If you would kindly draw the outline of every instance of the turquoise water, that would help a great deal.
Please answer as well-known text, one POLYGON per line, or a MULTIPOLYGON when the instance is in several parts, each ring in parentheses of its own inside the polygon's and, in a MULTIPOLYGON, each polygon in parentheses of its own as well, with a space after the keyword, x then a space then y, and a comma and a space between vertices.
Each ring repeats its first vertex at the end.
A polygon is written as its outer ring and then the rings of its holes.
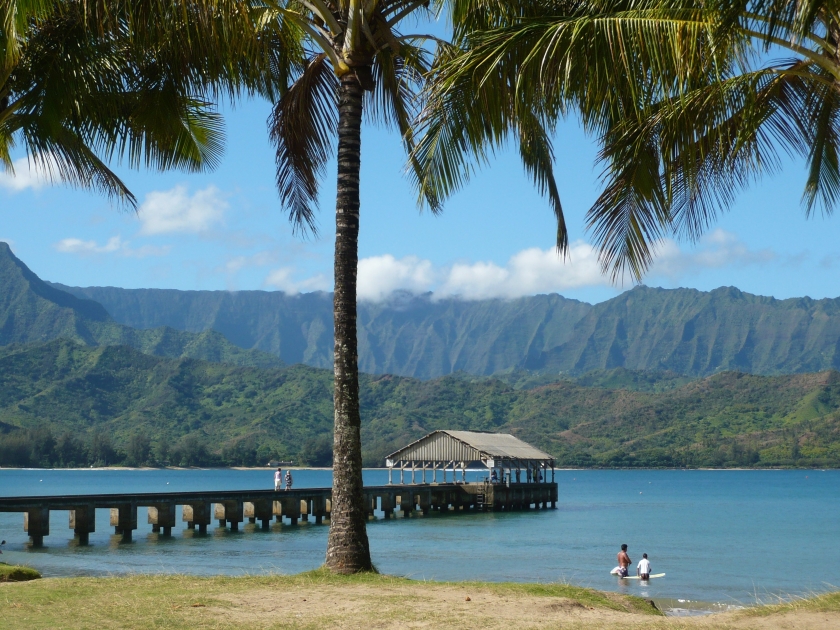
MULTIPOLYGON (((419 579, 515 581, 560 581, 651 597, 669 607, 706 610, 770 600, 777 595, 807 595, 840 585, 840 471, 751 471, 578 470, 558 472, 559 509, 535 512, 435 515, 394 521, 372 520, 368 528, 374 562, 381 571, 419 579), (610 575, 620 543, 627 543, 634 563, 647 551, 654 571, 668 575, 649 584, 623 583, 610 575)), ((51 513, 51 533, 42 549, 29 549, 20 514, 0 514, 0 538, 5 539, 3 561, 28 564, 51 576, 175 572, 207 575, 218 574, 296 573, 322 564, 328 529, 314 524, 276 525, 267 533, 248 525, 236 534, 216 528, 203 537, 179 528, 170 539, 151 533, 144 510, 139 510, 134 542, 121 545, 109 526, 107 509, 97 511, 97 528, 87 547, 74 546, 66 512, 51 513)), ((0 470, 0 496, 60 494, 271 488, 272 470, 0 470)), ((319 487, 331 484, 330 470, 296 470, 294 487, 319 487)), ((385 470, 365 471, 367 486, 387 483, 385 470)))

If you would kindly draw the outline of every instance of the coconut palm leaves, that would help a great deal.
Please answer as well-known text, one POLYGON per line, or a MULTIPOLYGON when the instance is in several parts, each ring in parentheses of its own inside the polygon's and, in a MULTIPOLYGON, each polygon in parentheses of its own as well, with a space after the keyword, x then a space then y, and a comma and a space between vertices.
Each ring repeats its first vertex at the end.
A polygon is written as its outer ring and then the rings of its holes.
POLYGON ((421 35, 404 35, 397 30, 400 20, 418 12, 431 13, 426 3, 397 1, 368 2, 318 2, 267 3, 266 18, 273 13, 275 28, 295 32, 299 38, 295 47, 301 56, 285 66, 287 85, 282 89, 268 122, 271 139, 276 148, 277 182, 281 202, 287 210, 294 226, 305 231, 316 231, 315 212, 323 169, 330 156, 338 123, 337 96, 340 77, 350 73, 355 75, 366 92, 364 107, 370 121, 393 126, 405 143, 411 144, 411 125, 416 115, 424 78, 429 69, 432 52, 426 46, 426 38, 421 35))
MULTIPOLYGON (((488 30, 470 29, 470 13, 464 12, 461 52, 437 68, 436 88, 424 121, 426 133, 414 153, 423 170, 418 185, 444 197, 462 185, 471 170, 509 133, 519 133, 536 119, 545 127, 554 124, 572 107, 601 144, 604 190, 587 215, 598 248, 604 270, 617 278, 627 272, 639 279, 654 258, 657 241, 672 234, 694 240, 735 200, 738 191, 778 166, 780 151, 802 155, 809 165, 803 200, 807 213, 817 208, 830 213, 840 194, 838 131, 838 10, 826 2, 794 3, 773 0, 709 3, 645 0, 625 2, 523 3, 488 30), (478 111, 486 124, 460 127, 478 111), (506 115, 485 115, 504 106, 506 115), (780 62, 770 59, 781 52, 786 56, 780 62)), ((490 24, 482 15, 477 24, 490 24)))
POLYGON ((29 159, 50 177, 75 185, 97 189, 113 198, 134 204, 133 195, 107 164, 122 158, 132 167, 200 169, 216 165, 222 151, 222 126, 207 97, 226 84, 232 90, 243 82, 243 50, 258 50, 249 15, 234 3, 207 2, 176 6, 157 2, 60 2, 49 0, 1 0, 0 5, 0 162, 5 170, 13 170, 12 149, 20 143, 29 159), (211 25, 220 33, 221 23, 228 29, 213 40, 211 25), (239 38, 230 36, 239 28, 239 38))
POLYGON ((692 67, 698 59, 704 29, 684 26, 692 11, 678 5, 667 10, 652 2, 505 2, 505 11, 493 12, 496 3, 475 1, 456 16, 459 52, 436 67, 434 90, 420 124, 425 132, 414 154, 421 168, 417 184, 424 195, 444 198, 467 183, 475 164, 485 163, 491 153, 512 137, 518 139, 527 170, 550 199, 558 220, 557 247, 564 251, 569 244, 557 189, 547 183, 554 181, 550 159, 529 160, 526 149, 535 150, 538 146, 527 142, 539 137, 540 155, 551 156, 548 129, 574 105, 589 127, 605 126, 650 95, 684 79, 683 66, 692 67), (632 38, 641 25, 648 25, 650 46, 639 44, 632 38), (657 21, 670 12, 675 17, 665 27, 657 21), (662 46, 663 37, 675 44, 670 50, 662 46))

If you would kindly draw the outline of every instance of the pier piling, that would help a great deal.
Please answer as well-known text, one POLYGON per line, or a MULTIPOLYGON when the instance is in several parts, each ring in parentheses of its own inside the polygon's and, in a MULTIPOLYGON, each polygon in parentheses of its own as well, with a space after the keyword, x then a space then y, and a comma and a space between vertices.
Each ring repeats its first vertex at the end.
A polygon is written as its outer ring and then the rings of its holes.
POLYGON ((175 527, 176 521, 175 513, 176 507, 174 503, 165 503, 163 504, 158 504, 148 507, 148 513, 147 522, 153 526, 153 532, 158 532, 162 531, 165 536, 171 535, 172 528, 175 527))
POLYGON ((41 546, 43 543, 43 538, 49 534, 49 523, 50 509, 39 507, 30 509, 24 513, 24 530, 29 536, 33 546, 41 546))
POLYGON ((90 505, 79 506, 69 511, 69 528, 73 530, 78 540, 79 544, 85 545, 89 543, 89 534, 95 532, 95 506, 90 505))
POLYGON ((193 529, 198 525, 199 533, 206 533, 207 527, 211 522, 211 514, 210 503, 205 501, 201 501, 188 504, 184 504, 182 508, 182 520, 187 523, 188 528, 193 529))
POLYGON ((238 531, 239 527, 239 523, 243 522, 244 518, 244 501, 238 500, 230 500, 221 502, 215 504, 215 510, 214 512, 215 518, 219 519, 219 523, 220 527, 224 527, 226 522, 228 523, 231 531, 238 531))
POLYGON ((123 543, 132 541, 133 530, 137 529, 137 504, 122 504, 110 509, 110 523, 115 529, 115 534, 121 535, 123 543))

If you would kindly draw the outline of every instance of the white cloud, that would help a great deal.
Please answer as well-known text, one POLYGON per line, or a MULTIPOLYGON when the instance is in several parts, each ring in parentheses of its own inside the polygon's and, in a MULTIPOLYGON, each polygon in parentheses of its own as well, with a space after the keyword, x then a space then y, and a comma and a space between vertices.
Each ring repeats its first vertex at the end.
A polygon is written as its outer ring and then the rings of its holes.
POLYGON ((35 164, 25 157, 14 161, 13 164, 14 174, 8 171, 0 171, 0 187, 4 188, 13 192, 19 192, 29 189, 37 190, 50 183, 50 178, 49 174, 42 164, 35 164))
MULTIPOLYGON (((389 254, 360 259, 358 273, 358 296, 360 300, 382 301, 398 290, 417 294, 431 291, 436 299, 455 297, 468 300, 496 298, 508 299, 543 293, 557 293, 584 288, 613 286, 610 276, 602 274, 597 252, 593 246, 582 241, 571 244, 568 256, 559 255, 556 249, 529 248, 516 253, 503 265, 488 261, 463 262, 437 267, 430 261, 412 255, 399 259, 389 254)), ((705 236, 694 249, 682 250, 674 240, 664 240, 657 245, 658 254, 647 278, 666 277, 672 281, 702 270, 767 263, 779 258, 771 249, 753 251, 734 234, 718 229, 705 236)), ((271 272, 264 284, 292 293, 310 290, 329 290, 329 280, 322 275, 300 281, 294 279, 295 271, 293 267, 284 267, 271 272)), ((618 285, 632 284, 628 277, 618 285)))
POLYGON ((677 279, 688 273, 706 269, 717 269, 736 265, 743 266, 768 263, 778 258, 777 254, 770 249, 752 250, 733 233, 719 228, 703 236, 694 250, 684 251, 671 239, 663 241, 658 249, 658 254, 649 273, 652 277, 665 276, 671 279, 677 279))
POLYGON ((87 241, 76 238, 65 238, 54 245, 56 250, 63 253, 82 255, 109 254, 117 254, 124 257, 142 258, 150 256, 164 256, 171 250, 168 246, 162 247, 147 245, 136 248, 130 246, 130 241, 124 241, 119 235, 111 238, 102 246, 93 241, 87 241))
POLYGON ((433 284, 435 280, 435 274, 432 263, 427 260, 422 260, 415 256, 409 256, 399 260, 391 255, 382 255, 359 260, 357 282, 357 292, 359 300, 380 301, 397 290, 404 290, 414 293, 426 292, 433 284))
POLYGON ((548 249, 530 248, 519 252, 510 258, 507 264, 503 267, 491 262, 479 262, 471 264, 457 263, 445 272, 445 278, 435 292, 436 297, 460 297, 464 299, 513 298, 540 293, 560 292, 565 290, 610 284, 609 279, 601 274, 596 252, 590 245, 580 241, 572 244, 568 256, 564 258, 553 248, 548 249))
POLYGON ((295 270, 290 267, 284 267, 272 271, 266 278, 264 282, 265 286, 273 287, 284 292, 291 294, 296 294, 302 292, 318 291, 331 289, 331 280, 321 274, 299 281, 294 280, 293 277, 295 270))
POLYGON ((265 251, 249 256, 237 256, 228 259, 223 266, 216 269, 229 274, 234 274, 245 268, 252 267, 261 267, 276 262, 277 257, 275 253, 269 251, 265 251))
POLYGON ((224 213, 228 205, 217 188, 213 186, 198 191, 190 196, 185 186, 178 186, 168 191, 157 191, 147 194, 137 213, 142 224, 140 234, 145 235, 176 233, 203 233, 222 221, 224 213))

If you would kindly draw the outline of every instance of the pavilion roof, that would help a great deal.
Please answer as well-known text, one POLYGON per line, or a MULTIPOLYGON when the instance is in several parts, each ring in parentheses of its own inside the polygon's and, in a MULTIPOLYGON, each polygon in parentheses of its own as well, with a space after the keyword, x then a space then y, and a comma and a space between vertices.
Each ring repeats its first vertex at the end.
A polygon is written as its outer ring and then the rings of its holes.
POLYGON ((398 461, 455 462, 472 462, 492 460, 518 461, 522 462, 531 461, 553 463, 553 457, 512 435, 486 432, 440 430, 435 431, 389 455, 386 459, 390 463, 398 461))

